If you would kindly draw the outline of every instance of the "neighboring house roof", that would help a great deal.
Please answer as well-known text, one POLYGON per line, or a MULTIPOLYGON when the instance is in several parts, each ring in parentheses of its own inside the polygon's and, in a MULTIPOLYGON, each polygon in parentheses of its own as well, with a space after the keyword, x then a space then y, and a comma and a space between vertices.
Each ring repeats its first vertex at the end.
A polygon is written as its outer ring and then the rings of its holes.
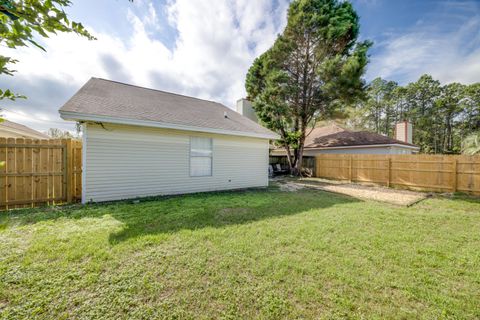
POLYGON ((223 105, 219 103, 162 91, 140 87, 108 80, 91 78, 59 111, 63 119, 81 121, 90 121, 136 125, 213 133, 277 139, 278 135, 223 105))
POLYGON ((49 139, 51 138, 47 135, 21 124, 10 121, 4 119, 0 124, 0 137, 13 138, 20 138, 41 139, 49 139))
POLYGON ((364 131, 356 131, 348 130, 334 123, 323 127, 314 128, 307 137, 305 143, 305 148, 318 148, 341 147, 365 146, 380 145, 401 145, 411 147, 416 147, 415 145, 375 133, 364 131))
MULTIPOLYGON (((353 131, 344 128, 335 123, 332 123, 328 125, 307 130, 307 135, 304 146, 305 150, 312 149, 329 149, 370 147, 387 147, 393 145, 413 149, 419 149, 418 147, 412 144, 367 131, 353 131)), ((285 150, 282 148, 277 148, 276 151, 280 151, 285 150)))

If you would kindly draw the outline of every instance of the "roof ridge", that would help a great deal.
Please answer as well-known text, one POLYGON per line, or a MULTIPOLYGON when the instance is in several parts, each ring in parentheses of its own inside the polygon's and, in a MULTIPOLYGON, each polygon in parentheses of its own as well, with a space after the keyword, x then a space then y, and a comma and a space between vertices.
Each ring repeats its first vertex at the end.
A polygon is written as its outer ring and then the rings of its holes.
POLYGON ((15 126, 19 126, 24 128, 26 129, 38 131, 36 130, 31 128, 23 124, 17 122, 11 121, 5 118, 4 118, 2 122, 0 122, 0 123, 7 124, 11 124, 15 126))
POLYGON ((218 102, 211 100, 203 99, 196 97, 189 96, 182 94, 171 92, 166 91, 147 87, 143 87, 138 85, 127 83, 121 82, 119 81, 102 78, 96 77, 92 77, 92 79, 100 80, 119 84, 132 87, 159 92, 167 94, 174 95, 186 98, 194 99, 198 100, 212 103, 220 105, 229 109, 228 107, 218 102))
POLYGON ((359 131, 356 131, 360 133, 365 133, 369 134, 378 135, 386 138, 392 141, 398 142, 400 144, 415 146, 417 146, 412 143, 406 142, 387 135, 386 135, 372 131, 367 130, 363 130, 359 131))
POLYGON ((15 122, 5 118, 0 122, 0 126, 4 126, 5 128, 9 128, 15 130, 19 130, 24 132, 28 134, 28 133, 32 134, 33 133, 39 135, 44 135, 42 136, 48 137, 48 135, 47 134, 35 129, 21 123, 15 122))

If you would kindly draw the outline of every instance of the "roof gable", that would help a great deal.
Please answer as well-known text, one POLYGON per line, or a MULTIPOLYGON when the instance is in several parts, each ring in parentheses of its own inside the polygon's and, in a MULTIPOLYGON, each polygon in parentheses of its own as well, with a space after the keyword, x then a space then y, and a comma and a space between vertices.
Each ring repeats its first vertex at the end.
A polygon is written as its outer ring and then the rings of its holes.
POLYGON ((140 87, 92 77, 59 111, 63 119, 87 120, 91 117, 108 120, 115 119, 116 123, 135 124, 142 123, 147 126, 159 126, 163 124, 167 127, 190 128, 194 131, 202 131, 209 132, 213 130, 235 135, 255 136, 274 139, 278 138, 276 134, 225 106, 219 103, 162 91, 140 87))

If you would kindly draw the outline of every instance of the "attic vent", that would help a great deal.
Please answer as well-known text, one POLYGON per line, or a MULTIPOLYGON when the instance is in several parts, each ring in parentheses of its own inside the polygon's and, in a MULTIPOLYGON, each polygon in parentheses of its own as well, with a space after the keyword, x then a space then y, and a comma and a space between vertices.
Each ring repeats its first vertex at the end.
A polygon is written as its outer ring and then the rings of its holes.
POLYGON ((226 111, 224 111, 224 118, 228 118, 228 115, 226 111))

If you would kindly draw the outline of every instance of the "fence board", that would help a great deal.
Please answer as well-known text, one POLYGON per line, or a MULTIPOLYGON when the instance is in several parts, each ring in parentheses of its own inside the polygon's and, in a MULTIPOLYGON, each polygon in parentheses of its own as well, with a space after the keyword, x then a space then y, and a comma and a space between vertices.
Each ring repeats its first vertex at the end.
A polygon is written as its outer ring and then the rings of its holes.
MULTIPOLYGON (((40 153, 40 146, 37 147, 32 149, 33 155, 33 173, 39 173, 40 171, 41 162, 40 153)), ((40 178, 39 176, 35 176, 32 180, 33 186, 32 185, 33 191, 33 195, 32 200, 37 199, 41 199, 41 193, 40 178)), ((40 140, 34 140, 33 143, 35 145, 40 145, 40 140)))
MULTIPOLYGON (((34 176, 32 175, 24 179, 26 194, 25 198, 25 202, 27 202, 27 206, 33 206, 32 201, 34 200, 33 195, 33 184, 34 176)), ((33 149, 31 148, 25 148, 25 162, 24 167, 25 173, 33 173, 34 168, 33 167, 33 149)), ((26 139, 25 142, 26 145, 31 145, 32 143, 32 139, 26 139)))
MULTIPOLYGON (((64 153, 66 156, 66 150, 58 148, 51 149, 53 156, 53 167, 52 169, 53 173, 61 171, 62 175, 55 175, 57 174, 52 175, 53 183, 53 187, 54 185, 53 191, 52 198, 66 199, 67 202, 69 202, 67 198, 66 190, 64 190, 64 182, 63 184, 65 174, 63 171, 65 164, 64 153)), ((65 146, 66 140, 58 141, 57 139, 56 143, 60 143, 65 146)), ((54 144, 56 142, 51 141, 51 144, 54 144)))
MULTIPOLYGON (((0 177, 1 175, 0 182, 0 201, 4 201, 7 197, 7 177, 5 176, 6 170, 6 161, 5 163, 6 157, 6 148, 4 147, 0 147, 0 161, 2 162, 0 166, 0 177)), ((0 138, 0 144, 5 146, 6 142, 6 138, 0 138)), ((0 207, 0 209, 5 209, 2 207, 0 207)))
POLYGON ((480 195, 480 156, 426 155, 383 155, 343 154, 326 154, 316 156, 316 176, 322 178, 363 182, 370 182, 390 186, 441 192, 449 192, 460 191, 480 195))
MULTIPOLYGON (((42 175, 40 176, 39 177, 39 199, 45 199, 49 199, 49 193, 48 176, 42 175)), ((42 173, 47 173, 49 172, 48 163, 49 150, 47 146, 46 148, 40 148, 40 161, 39 172, 42 173)), ((46 140, 41 140, 41 142, 40 143, 45 145, 49 142, 46 140)), ((47 200, 47 204, 48 204, 48 200, 47 200)))
MULTIPOLYGON (((24 165, 25 166, 24 152, 25 148, 19 147, 15 151, 15 162, 16 172, 21 175, 14 177, 15 181, 14 183, 15 193, 15 199, 24 200, 26 199, 25 190, 25 177, 22 175, 25 171, 24 165)), ((24 139, 17 139, 16 143, 21 145, 25 143, 24 139)), ((20 206, 23 207, 25 206, 20 206)))
MULTIPOLYGON (((15 164, 16 166, 15 157, 15 150, 11 148, 8 148, 7 150, 6 169, 6 173, 15 173, 15 164)), ((10 176, 6 178, 7 184, 7 200, 15 200, 15 177, 10 176)), ((7 143, 9 144, 13 142, 14 144, 15 140, 14 138, 7 138, 7 143)))
POLYGON ((7 138, 0 138, 0 161, 4 162, 4 166, 0 166, 0 210, 7 209, 29 207, 41 205, 76 201, 81 198, 81 142, 69 140, 39 140, 7 138), (67 186, 70 181, 70 187, 67 186))
POLYGON ((72 160, 73 166, 72 170, 73 176, 72 174, 73 179, 72 183, 73 187, 73 200, 80 201, 82 197, 82 145, 81 141, 73 141, 72 147, 73 161, 72 160))

